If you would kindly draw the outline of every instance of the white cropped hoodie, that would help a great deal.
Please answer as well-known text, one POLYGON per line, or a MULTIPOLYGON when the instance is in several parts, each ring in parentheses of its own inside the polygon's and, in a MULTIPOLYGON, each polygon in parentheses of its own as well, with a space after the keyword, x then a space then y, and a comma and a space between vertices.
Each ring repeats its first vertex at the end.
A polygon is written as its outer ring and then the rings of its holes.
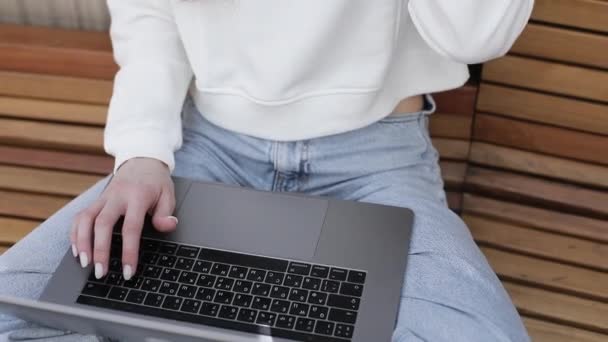
POLYGON ((173 153, 182 145, 180 109, 188 92, 205 118, 223 128, 261 138, 284 141, 306 139, 340 133, 363 127, 389 115, 399 101, 410 96, 441 91, 461 86, 469 78, 467 64, 479 63, 505 54, 523 29, 531 13, 534 0, 108 0, 112 20, 111 33, 115 58, 121 68, 115 77, 114 92, 110 104, 104 142, 105 150, 116 158, 115 170, 125 161, 134 157, 151 157, 162 161, 174 169, 173 153))

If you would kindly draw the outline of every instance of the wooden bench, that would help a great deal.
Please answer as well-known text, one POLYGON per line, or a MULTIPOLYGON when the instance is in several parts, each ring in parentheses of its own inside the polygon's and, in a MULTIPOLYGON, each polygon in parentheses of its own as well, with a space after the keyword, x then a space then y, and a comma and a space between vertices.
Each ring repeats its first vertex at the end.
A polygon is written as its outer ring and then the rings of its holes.
MULTIPOLYGON (((608 2, 601 0, 537 0, 533 19, 508 56, 486 64, 483 68, 482 83, 435 95, 439 108, 429 123, 433 141, 440 153, 442 172, 451 208, 461 214, 486 257, 505 285, 534 341, 604 341, 608 339, 608 169, 608 30, 604 18, 608 17, 608 2)), ((107 34, 58 30, 5 25, 0 27, 0 52, 11 55, 0 62, 0 251, 21 238, 48 216, 111 170, 112 161, 101 149, 103 125, 115 70, 107 34), (70 65, 61 62, 66 55, 70 56, 70 65), (40 63, 41 55, 51 63, 40 63)))

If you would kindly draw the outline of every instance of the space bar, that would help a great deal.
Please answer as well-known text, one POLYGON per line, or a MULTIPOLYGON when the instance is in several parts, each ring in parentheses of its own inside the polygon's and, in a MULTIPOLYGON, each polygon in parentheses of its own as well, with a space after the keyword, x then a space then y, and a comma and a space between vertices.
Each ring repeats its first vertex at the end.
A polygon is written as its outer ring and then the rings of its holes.
POLYGON ((95 306, 104 308, 130 312, 144 315, 157 317, 192 323, 212 326, 222 328, 258 334, 261 334, 301 341, 338 342, 343 342, 346 340, 336 338, 293 331, 289 331, 278 328, 270 328, 266 326, 261 326, 235 321, 220 319, 212 317, 167 310, 146 306, 138 305, 82 295, 77 298, 77 303, 95 306))
POLYGON ((288 261, 274 258, 237 253, 226 251, 206 248, 202 248, 199 254, 198 258, 203 260, 236 265, 274 271, 277 272, 286 272, 288 265, 288 261))

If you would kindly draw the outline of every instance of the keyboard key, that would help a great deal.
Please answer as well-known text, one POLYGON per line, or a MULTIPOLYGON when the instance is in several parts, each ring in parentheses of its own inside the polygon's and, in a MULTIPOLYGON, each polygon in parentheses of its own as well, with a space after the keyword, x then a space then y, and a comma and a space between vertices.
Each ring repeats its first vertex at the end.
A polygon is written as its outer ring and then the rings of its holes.
POLYGON ((312 266, 311 273, 310 275, 316 277, 321 278, 325 278, 328 276, 329 272, 329 268, 330 267, 314 265, 316 266, 312 266))
POLYGON ((212 266, 212 263, 207 261, 199 260, 197 260, 194 262, 193 271, 201 273, 209 273, 212 266))
POLYGON ((256 310, 246 309, 240 309, 239 314, 238 312, 237 320, 249 323, 254 323, 257 315, 257 311, 256 310))
POLYGON ((154 253, 143 253, 141 260, 142 263, 145 264, 149 264, 154 265, 158 261, 159 255, 154 253))
POLYGON ((277 285, 273 286, 269 297, 283 299, 287 299, 287 298, 289 294, 289 288, 281 286, 275 286, 277 285))
POLYGON ((351 283, 343 282, 340 289, 340 294, 352 296, 361 297, 363 290, 363 285, 359 284, 355 284, 351 283))
POLYGON ((175 263, 177 258, 175 256, 167 255, 161 255, 158 261, 157 260, 157 265, 160 266, 165 267, 169 267, 169 268, 173 267, 175 263))
POLYGON ((87 281, 92 282, 100 283, 101 284, 105 283, 107 274, 103 277, 99 279, 96 278, 94 272, 91 272, 87 280, 87 281))
POLYGON ((340 283, 336 281, 328 280, 323 280, 322 284, 321 289, 323 292, 335 293, 338 292, 339 287, 340 283))
POLYGON ((190 258, 197 258, 200 249, 196 247, 188 246, 180 246, 178 250, 177 251, 177 256, 185 257, 190 258))
POLYGON ((145 306, 146 305, 157 307, 160 307, 163 301, 165 296, 160 294, 158 294, 148 293, 144 302, 145 306))
POLYGON ((337 324, 335 329, 334 336, 338 337, 347 338, 352 338, 354 329, 354 326, 350 325, 342 324, 337 324))
POLYGON ((265 282, 270 284, 281 285, 284 277, 284 273, 279 272, 275 272, 269 271, 266 276, 265 282))
POLYGON ((357 283, 363 284, 365 282, 366 274, 365 272, 359 271, 354 271, 352 270, 348 272, 348 282, 357 283))
POLYGON ((251 307, 255 309, 264 310, 270 310, 271 300, 270 298, 256 296, 253 300, 251 307))
POLYGON ((199 314, 209 316, 213 316, 213 317, 217 316, 220 306, 219 304, 207 302, 203 302, 201 306, 201 311, 200 309, 199 314))
POLYGON ((251 294, 252 293, 254 295, 264 296, 268 296, 270 292, 271 288, 271 286, 267 284, 258 283, 254 283, 251 294))
POLYGON ((245 293, 249 293, 253 284, 252 282, 244 280, 237 280, 234 285, 233 290, 233 291, 238 292, 245 293))
POLYGON ((289 273, 301 275, 305 275, 305 276, 309 275, 311 269, 311 265, 309 264, 302 263, 298 262, 291 262, 289 265, 287 272, 289 273))
POLYGON ((301 286, 303 277, 299 275, 287 274, 285 277, 283 284, 283 285, 291 287, 296 287, 296 288, 301 286))
POLYGON ((216 291, 212 289, 208 288, 199 287, 197 292, 196 295, 196 299, 200 300, 211 301, 212 301, 215 295, 216 291))
POLYGON ((177 292, 179 287, 179 284, 171 282, 165 281, 163 281, 159 290, 160 293, 165 294, 172 295, 176 295, 177 292))
POLYGON ((85 284, 85 286, 82 292, 82 293, 86 295, 105 298, 109 292, 110 291, 110 287, 111 286, 94 283, 89 283, 91 282, 85 284))
POLYGON ((182 271, 178 281, 179 282, 183 284, 193 285, 195 284, 197 280, 198 274, 194 272, 182 271))
POLYGON ((113 258, 110 260, 109 267, 109 271, 121 273, 122 272, 122 268, 121 259, 117 258, 113 258))
POLYGON ((160 246, 160 242, 159 241, 142 238, 140 243, 141 247, 142 250, 148 252, 156 252, 160 246))
POLYGON ((121 301, 125 299, 129 290, 125 288, 118 287, 114 286, 110 291, 108 295, 108 298, 121 301))
POLYGON ((218 316, 222 318, 227 319, 233 320, 236 319, 238 312, 238 308, 236 307, 226 305, 222 305, 218 316))
POLYGON ((244 279, 245 279, 248 270, 246 267, 236 266, 232 266, 230 271, 229 276, 233 278, 244 279))
POLYGON ((159 252, 165 254, 175 254, 175 253, 177 249, 177 244, 173 243, 166 242, 162 242, 160 246, 159 252))
POLYGON ((197 300, 189 299, 184 300, 184 301, 180 311, 190 313, 195 313, 195 314, 199 312, 201 305, 202 302, 197 300))
POLYGON ((360 302, 360 299, 358 298, 339 295, 331 294, 328 299, 327 304, 329 306, 335 307, 352 310, 358 310, 360 302))
POLYGON ((106 284, 110 285, 121 286, 124 280, 121 273, 120 273, 111 272, 107 274, 106 284))
POLYGON ((247 277, 248 280, 259 282, 263 282, 265 278, 266 274, 266 271, 257 269, 250 269, 248 274, 247 277))
POLYGON ((314 304, 321 305, 325 305, 326 300, 328 295, 325 293, 313 291, 311 291, 308 300, 309 303, 314 304))
POLYGON ((175 282, 178 280, 181 271, 173 269, 168 268, 164 268, 161 274, 161 279, 164 280, 175 282))
POLYGON ((309 305, 307 304, 299 303, 296 302, 292 303, 291 308, 289 312, 292 315, 302 316, 306 316, 308 315, 309 305))
POLYGON ((138 289, 141 285, 143 282, 143 278, 139 276, 135 276, 128 281, 124 281, 123 284, 123 286, 128 287, 126 288, 138 289))
POLYGON ((198 258, 204 260, 227 264, 231 264, 241 266, 252 268, 272 270, 278 272, 283 272, 287 269, 288 261, 266 257, 257 256, 212 249, 202 248, 198 258))
POLYGON ((339 268, 331 268, 329 275, 329 279, 334 280, 341 281, 345 281, 347 276, 347 270, 339 268))
POLYGON ((152 292, 156 292, 159 290, 161 283, 161 281, 160 280, 152 279, 148 279, 146 278, 142 284, 141 289, 147 291, 152 292))
POLYGON ((289 297, 289 300, 302 302, 306 302, 306 300, 308 296, 308 292, 307 290, 299 289, 291 289, 289 297))
POLYGON ((143 276, 147 278, 159 278, 161 274, 162 270, 162 268, 160 267, 148 265, 149 266, 145 266, 143 272, 143 276))
POLYGON ((310 307, 309 313, 309 317, 317 319, 326 320, 329 309, 326 307, 318 306, 314 305, 310 307))
POLYGON ((229 304, 231 303, 234 296, 234 293, 225 291, 217 291, 214 300, 215 303, 225 304, 229 304))
POLYGON ((356 320, 357 314, 356 312, 352 311, 344 310, 333 308, 331 308, 331 309, 328 316, 328 320, 343 323, 354 324, 356 320))
POLYGON ((321 279, 315 278, 307 277, 303 279, 302 288, 310 290, 313 290, 318 291, 321 285, 321 279))
POLYGON ((262 325, 273 326, 277 315, 275 313, 267 312, 259 312, 257 318, 256 323, 260 325, 262 325))
POLYGON ((192 269, 195 260, 182 257, 178 258, 174 267, 177 269, 188 271, 192 269))
POLYGON ((276 326, 280 328, 289 329, 293 329, 294 325, 295 325, 296 317, 292 316, 284 315, 278 315, 276 323, 276 326))
POLYGON ((199 286, 208 287, 212 287, 216 279, 216 277, 211 275, 207 275, 201 274, 198 279, 197 281, 197 285, 199 286))
POLYGON ((274 299, 272 302, 270 310, 274 312, 281 313, 287 313, 289 309, 290 303, 290 302, 284 300, 274 299))
POLYGON ((197 287, 196 286, 184 285, 183 284, 179 286, 178 294, 177 295, 181 297, 192 298, 194 297, 197 291, 197 287))
POLYGON ((215 283, 215 288, 218 289, 223 290, 230 291, 234 283, 234 279, 226 278, 222 277, 218 277, 217 281, 215 283))
POLYGON ((227 276, 229 272, 230 266, 225 264, 215 263, 212 268, 211 270, 211 274, 223 276, 227 276))
POLYGON ((315 320, 307 318, 305 318, 299 317, 296 322, 295 329, 298 330, 308 332, 312 332, 315 324, 315 320))
POLYGON ((328 335, 332 335, 333 333, 334 328, 335 324, 331 322, 319 321, 317 321, 314 332, 317 334, 328 335))
POLYGON ((166 309, 177 310, 179 310, 183 300, 182 298, 173 296, 167 296, 164 301, 162 307, 166 309))
POLYGON ((142 291, 134 290, 130 290, 126 298, 126 301, 132 303, 138 304, 142 304, 145 299, 146 295, 146 292, 142 291))
POLYGON ((249 307, 253 299, 252 295, 242 294, 238 293, 240 294, 236 294, 232 303, 234 305, 242 307, 249 307))

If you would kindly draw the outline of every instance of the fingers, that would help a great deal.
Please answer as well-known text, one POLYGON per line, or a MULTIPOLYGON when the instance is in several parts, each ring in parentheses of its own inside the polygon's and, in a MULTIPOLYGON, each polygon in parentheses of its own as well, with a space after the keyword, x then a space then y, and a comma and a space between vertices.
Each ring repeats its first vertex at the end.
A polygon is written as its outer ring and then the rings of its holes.
POLYGON ((163 190, 156 205, 152 219, 152 223, 157 230, 163 232, 167 232, 175 230, 177 226, 178 220, 175 216, 172 216, 173 212, 175 208, 175 197, 172 185, 171 188, 163 190))
POLYGON ((123 278, 128 281, 133 275, 137 269, 140 239, 144 223, 144 218, 148 207, 145 202, 141 201, 131 202, 126 213, 122 229, 122 237, 123 245, 122 252, 123 278))
POLYGON ((94 222, 99 213, 105 205, 105 201, 100 199, 99 199, 90 206, 79 213, 74 221, 70 237, 72 244, 72 250, 73 254, 78 255, 80 259, 81 266, 84 268, 88 265, 92 255, 91 249, 92 237, 92 233, 94 222))
POLYGON ((114 226, 118 220, 125 212, 125 205, 118 201, 108 201, 94 221, 93 252, 93 259, 95 267, 95 277, 98 279, 103 277, 107 273, 109 262, 113 229, 114 226))

